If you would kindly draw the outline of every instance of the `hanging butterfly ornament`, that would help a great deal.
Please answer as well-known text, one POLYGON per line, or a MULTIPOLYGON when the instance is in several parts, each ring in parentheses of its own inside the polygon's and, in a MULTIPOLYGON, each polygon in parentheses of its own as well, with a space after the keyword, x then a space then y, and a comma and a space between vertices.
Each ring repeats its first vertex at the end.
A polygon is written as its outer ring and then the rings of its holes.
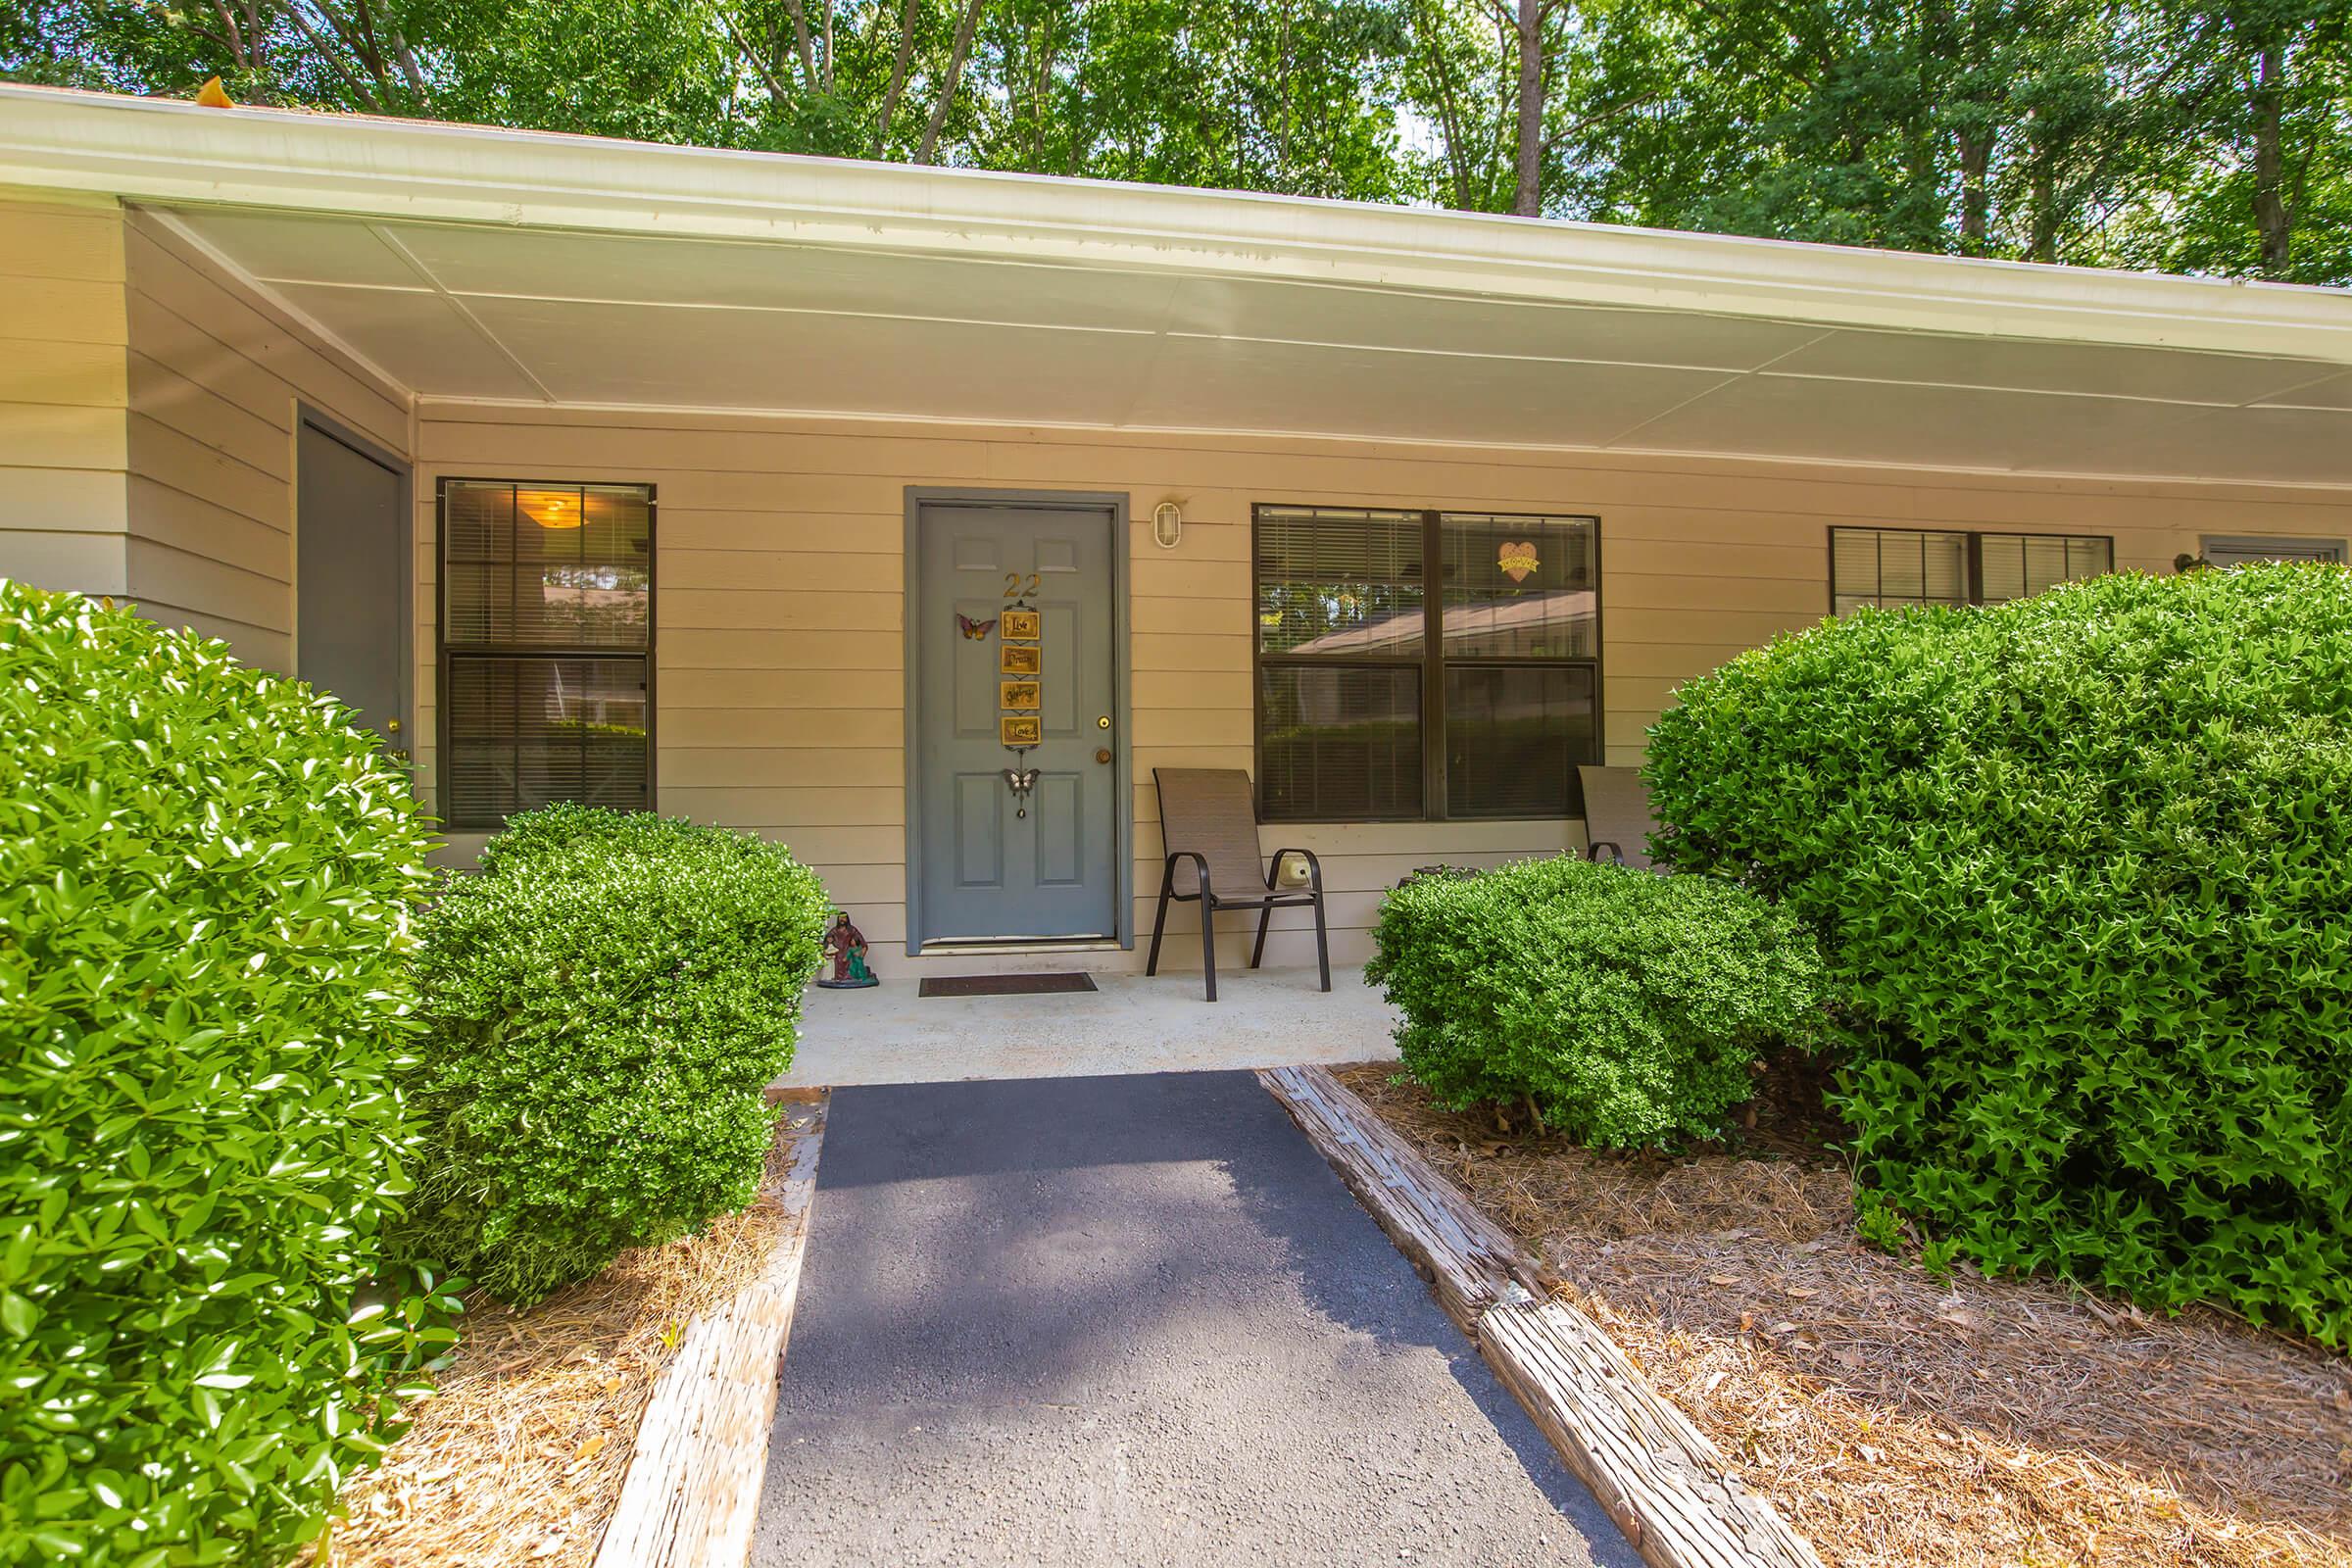
POLYGON ((982 620, 975 620, 957 612, 956 618, 963 638, 975 641, 985 639, 998 623, 997 616, 982 620))
MULTIPOLYGON (((1039 769, 1033 766, 1024 768, 1015 766, 1003 769, 1002 773, 1016 801, 1016 818, 1026 818, 1026 801, 1039 776, 1039 769)), ((1025 760, 1025 754, 1016 753, 1016 759, 1025 760)))

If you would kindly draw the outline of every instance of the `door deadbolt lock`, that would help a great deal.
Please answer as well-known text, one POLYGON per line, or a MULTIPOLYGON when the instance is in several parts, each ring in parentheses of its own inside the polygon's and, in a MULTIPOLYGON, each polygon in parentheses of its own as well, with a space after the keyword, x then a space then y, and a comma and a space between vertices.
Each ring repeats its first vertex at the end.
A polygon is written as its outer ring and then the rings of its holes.
POLYGON ((1099 729, 1106 730, 1110 728, 1111 722, 1109 715, 1105 714, 1098 717, 1097 723, 1099 729))

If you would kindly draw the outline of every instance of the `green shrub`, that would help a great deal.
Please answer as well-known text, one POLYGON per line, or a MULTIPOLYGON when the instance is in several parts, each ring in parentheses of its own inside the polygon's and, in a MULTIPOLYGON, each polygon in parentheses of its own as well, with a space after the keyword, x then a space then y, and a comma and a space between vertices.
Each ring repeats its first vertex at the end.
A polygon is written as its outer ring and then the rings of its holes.
POLYGON ((0 583, 0 1561, 165 1564, 271 1560, 317 1533, 342 1474, 381 1448, 412 1369, 452 1341, 433 1307, 385 1277, 385 1223, 414 1160, 415 1130, 387 1075, 413 1040, 412 994, 403 956, 426 843, 404 777, 309 687, 241 666, 222 646, 86 600, 0 583))
POLYGON ((2342 1348, 2352 1344, 2352 574, 2332 566, 2269 566, 2161 578, 2120 574, 1990 610, 1863 612, 1756 651, 1690 685, 1651 733, 1649 780, 1673 862, 1740 877, 1804 918, 1822 937, 1850 1055, 1841 1107, 1856 1126, 1867 1201, 1923 1219, 1937 1236, 1931 1261, 1963 1254, 1993 1270, 2047 1269, 2166 1305, 2212 1298, 2342 1348))
POLYGON ((621 1250, 684 1236, 754 1197, 776 1121, 762 1091, 790 1062, 803 993, 815 968, 828 907, 818 880, 778 846, 688 821, 564 806, 516 815, 485 853, 480 875, 453 879, 421 924, 423 1014, 429 1030, 408 1088, 425 1117, 433 1147, 406 1245, 455 1267, 518 1305, 605 1267, 621 1250))
POLYGON ((1425 875, 1387 895, 1375 931, 1376 955, 1366 973, 1405 1014, 1397 1038, 1406 1069, 1449 1107, 1533 1099, 1548 1127, 1589 1145, 1629 1148, 1717 1133, 1727 1110, 1751 1097, 1751 1067, 1762 1048, 1785 1036, 1812 1034, 1820 1003, 1819 959, 1792 921, 1738 889, 1704 878, 1676 878, 1561 856, 1476 874, 1425 875))

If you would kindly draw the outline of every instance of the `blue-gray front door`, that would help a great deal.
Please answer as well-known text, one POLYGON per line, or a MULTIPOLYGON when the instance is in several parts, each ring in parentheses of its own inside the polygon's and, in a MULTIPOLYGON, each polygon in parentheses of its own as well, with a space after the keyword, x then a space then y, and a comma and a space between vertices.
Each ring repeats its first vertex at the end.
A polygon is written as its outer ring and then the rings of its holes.
POLYGON ((1118 935, 1117 733, 1111 512, 1102 506, 924 502, 916 514, 917 593, 912 640, 918 680, 913 812, 918 813, 916 941, 1108 938, 1118 935), (1032 607, 1039 620, 1035 640, 1005 637, 1007 612, 1032 607), (1038 740, 1024 752, 1007 745, 1004 723, 1034 719, 1038 740), (1036 775, 1024 794, 1005 777, 1008 768, 1036 775))

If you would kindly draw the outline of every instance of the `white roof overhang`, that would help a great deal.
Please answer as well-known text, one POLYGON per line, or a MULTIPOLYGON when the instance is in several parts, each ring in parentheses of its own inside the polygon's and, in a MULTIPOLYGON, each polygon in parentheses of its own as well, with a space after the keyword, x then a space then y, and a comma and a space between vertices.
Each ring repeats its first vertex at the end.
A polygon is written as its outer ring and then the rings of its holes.
POLYGON ((439 123, 252 110, 0 85, 0 184, 114 195, 163 214, 193 241, 418 399, 642 409, 752 411, 1160 431, 1269 433, 1902 465, 1988 471, 2352 485, 2352 291, 2044 267, 1301 199, 662 146, 439 123))

